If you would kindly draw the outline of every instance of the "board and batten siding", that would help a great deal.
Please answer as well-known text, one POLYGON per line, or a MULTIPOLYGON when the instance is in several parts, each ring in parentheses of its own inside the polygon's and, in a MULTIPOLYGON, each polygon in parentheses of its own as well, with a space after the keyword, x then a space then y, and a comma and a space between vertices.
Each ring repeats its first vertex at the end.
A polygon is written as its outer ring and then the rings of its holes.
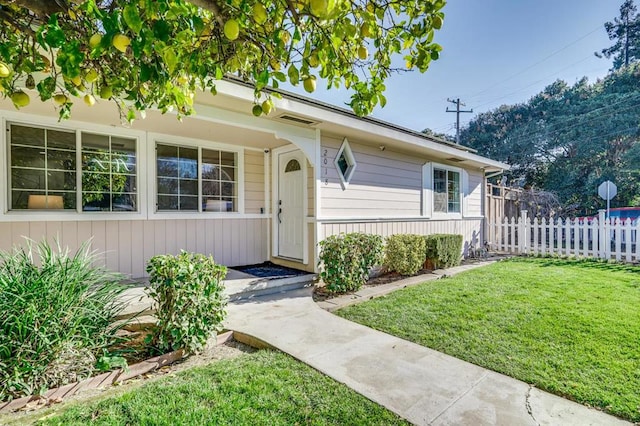
POLYGON ((91 239, 91 248, 99 252, 106 268, 137 278, 146 276, 145 268, 147 260, 157 254, 178 254, 182 249, 213 256, 217 263, 232 266, 261 263, 266 259, 267 247, 267 219, 224 219, 123 220, 0 222, 0 250, 7 251, 16 246, 25 246, 25 236, 38 242, 45 239, 54 245, 57 240, 62 248, 67 247, 73 254, 83 242, 91 239))
POLYGON ((321 156, 323 160, 321 175, 321 214, 322 218, 341 217, 398 217, 419 216, 421 212, 422 166, 425 161, 417 157, 395 152, 389 149, 383 150, 348 140, 356 162, 356 169, 350 182, 344 191, 341 185, 339 176, 334 162, 343 140, 338 138, 322 136, 321 156))
POLYGON ((413 234, 424 235, 439 234, 443 233, 448 234, 458 234, 463 235, 463 248, 466 253, 468 247, 473 246, 477 247, 481 244, 480 237, 480 232, 482 223, 482 219, 463 219, 461 220, 432 220, 410 221, 389 221, 334 223, 322 223, 320 235, 324 238, 342 233, 361 232, 369 234, 376 234, 385 237, 396 234, 413 234))

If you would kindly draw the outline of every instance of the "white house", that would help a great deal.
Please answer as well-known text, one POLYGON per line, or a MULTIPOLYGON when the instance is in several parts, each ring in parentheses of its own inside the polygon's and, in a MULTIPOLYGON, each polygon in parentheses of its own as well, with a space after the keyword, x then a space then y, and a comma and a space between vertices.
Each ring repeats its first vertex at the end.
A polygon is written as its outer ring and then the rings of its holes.
POLYGON ((475 154, 471 149, 441 141, 375 119, 358 117, 348 111, 291 94, 275 100, 276 110, 266 117, 252 116, 253 89, 241 82, 220 81, 217 96, 201 93, 196 99, 197 115, 178 121, 174 115, 152 111, 131 126, 123 126, 114 103, 103 101, 90 108, 76 101, 69 121, 59 121, 52 102, 35 101, 18 112, 8 99, 0 101, 0 118, 4 130, 0 136, 0 251, 25 243, 23 238, 55 240, 72 250, 91 237, 94 248, 105 253, 106 267, 136 277, 144 277, 146 261, 155 254, 176 253, 182 249, 213 255, 218 262, 232 267, 268 261, 309 271, 317 269, 318 242, 330 234, 357 231, 387 235, 398 233, 461 233, 468 244, 482 239, 485 177, 509 166, 475 154))

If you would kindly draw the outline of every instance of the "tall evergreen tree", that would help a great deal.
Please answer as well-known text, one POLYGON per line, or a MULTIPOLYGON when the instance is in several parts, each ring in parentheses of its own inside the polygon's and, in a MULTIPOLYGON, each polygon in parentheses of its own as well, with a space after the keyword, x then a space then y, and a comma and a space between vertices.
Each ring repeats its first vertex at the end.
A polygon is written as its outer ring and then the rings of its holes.
POLYGON ((594 54, 598 57, 613 58, 613 70, 616 70, 633 62, 640 60, 640 16, 637 12, 637 8, 633 0, 625 0, 620 9, 620 17, 614 18, 613 22, 606 22, 604 25, 610 40, 615 41, 613 45, 594 54))

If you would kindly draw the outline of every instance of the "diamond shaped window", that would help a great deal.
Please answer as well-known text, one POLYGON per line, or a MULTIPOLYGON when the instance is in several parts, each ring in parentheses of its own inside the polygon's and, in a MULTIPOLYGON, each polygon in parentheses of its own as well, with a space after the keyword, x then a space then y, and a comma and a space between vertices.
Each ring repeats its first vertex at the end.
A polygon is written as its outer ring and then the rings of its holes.
POLYGON ((343 190, 346 188, 352 177, 356 167, 356 162, 348 141, 347 138, 345 138, 336 156, 334 163, 340 179, 343 190))

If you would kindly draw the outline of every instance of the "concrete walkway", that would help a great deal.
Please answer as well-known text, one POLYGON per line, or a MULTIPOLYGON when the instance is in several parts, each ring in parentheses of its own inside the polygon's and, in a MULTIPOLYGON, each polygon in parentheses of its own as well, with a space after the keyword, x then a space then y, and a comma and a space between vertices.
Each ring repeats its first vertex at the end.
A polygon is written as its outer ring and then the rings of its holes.
POLYGON ((616 418, 559 397, 541 391, 525 383, 482 368, 418 345, 340 318, 322 309, 311 298, 311 289, 307 288, 231 304, 228 308, 227 328, 245 334, 287 353, 351 388, 415 424, 428 425, 630 425, 616 418))

